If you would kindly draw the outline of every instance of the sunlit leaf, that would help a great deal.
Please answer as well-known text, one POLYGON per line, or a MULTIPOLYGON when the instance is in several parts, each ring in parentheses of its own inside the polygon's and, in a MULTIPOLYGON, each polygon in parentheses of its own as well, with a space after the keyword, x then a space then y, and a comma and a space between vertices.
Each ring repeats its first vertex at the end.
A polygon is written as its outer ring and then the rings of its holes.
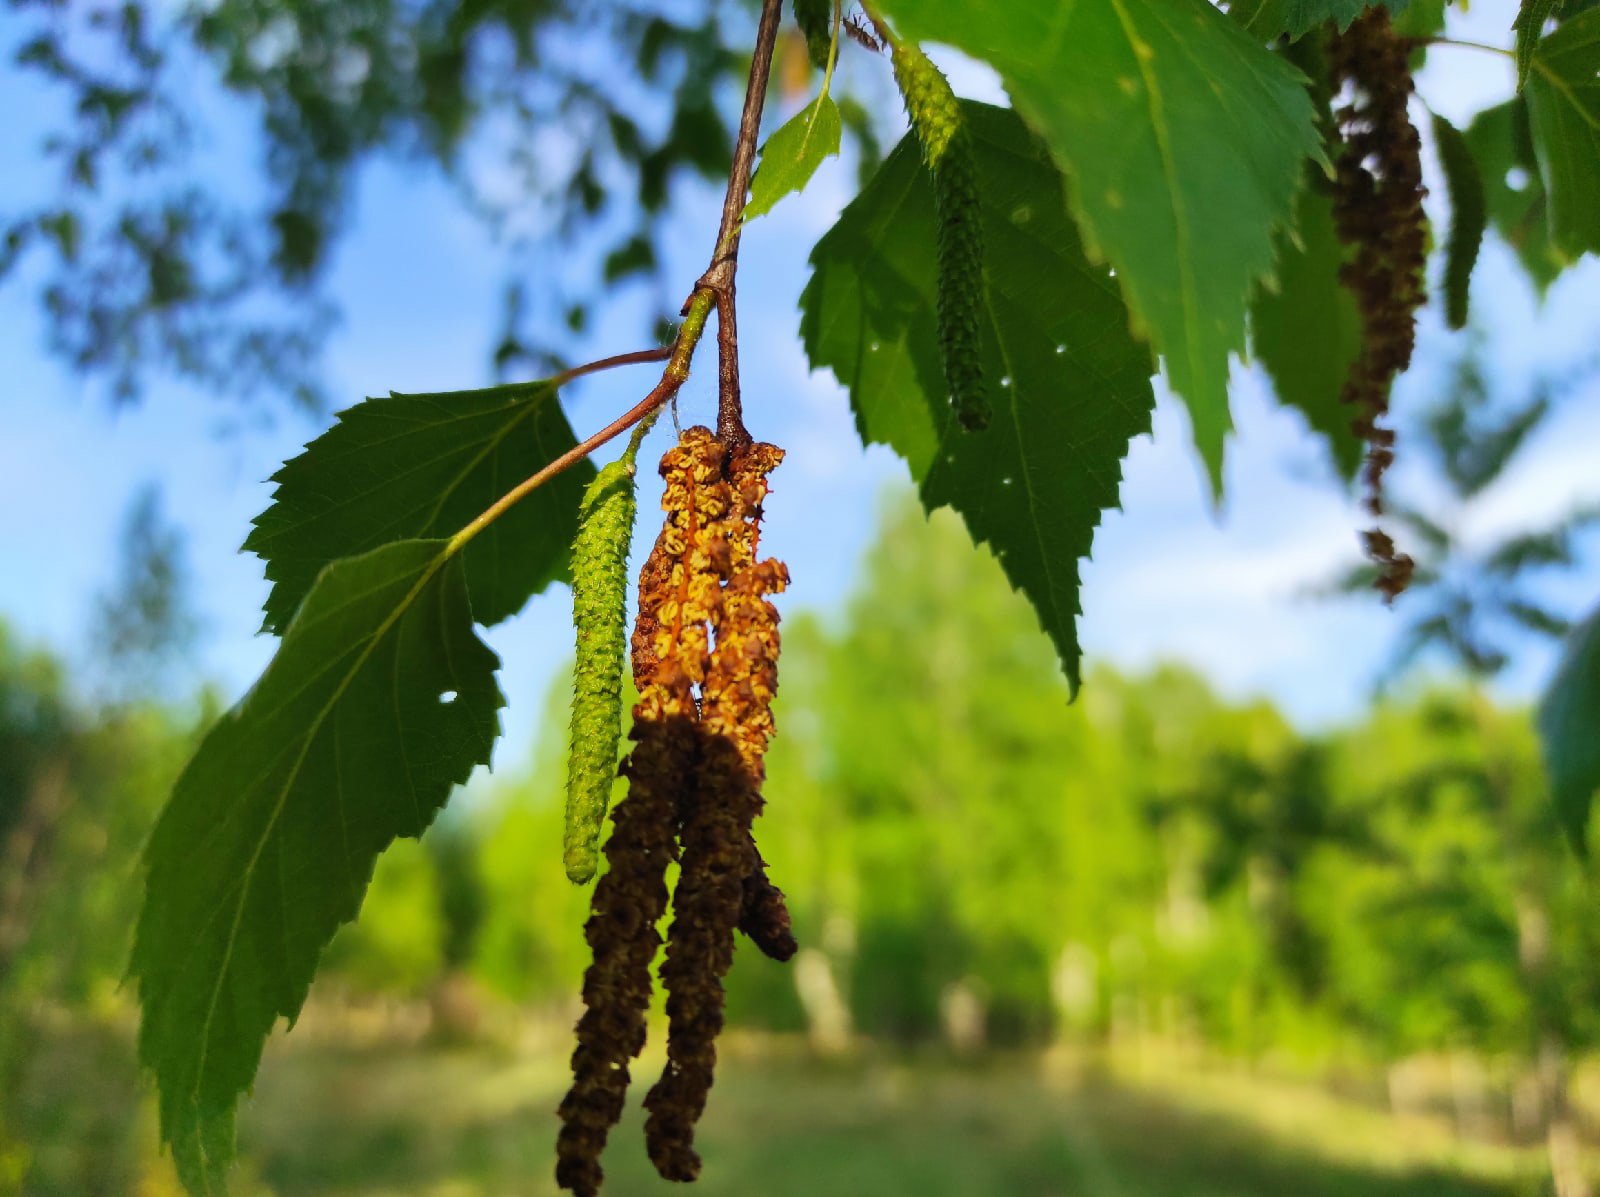
POLYGON ((1600 248, 1600 125, 1600 9, 1594 9, 1564 22, 1536 45, 1525 90, 1534 144, 1548 197, 1551 242, 1569 260, 1600 248))
MULTIPOLYGON (((336 423, 278 470, 273 504, 258 516, 243 547, 266 560, 266 576, 273 584, 265 605, 265 628, 282 632, 325 565, 399 539, 450 536, 522 480, 576 444, 551 382, 535 382, 468 391, 372 398, 341 413, 336 423)), ((551 583, 564 580, 580 497, 596 470, 584 461, 540 488, 475 539, 464 552, 466 577, 474 618, 486 625, 505 619, 551 583)))
POLYGON ((762 149, 760 161, 751 182, 750 200, 743 215, 747 222, 767 213, 782 199, 803 189, 826 158, 837 155, 841 147, 842 125, 839 110, 830 96, 821 96, 772 134, 762 149))
POLYGON ((1148 351, 1132 337, 1115 278, 1086 259, 1066 205, 1062 179, 1041 142, 1008 110, 964 103, 979 173, 986 254, 988 317, 981 333, 986 372, 994 381, 994 418, 983 433, 960 429, 943 379, 935 314, 937 289, 936 222, 932 185, 913 140, 904 140, 812 253, 813 276, 802 298, 802 334, 813 366, 828 367, 849 388, 863 440, 889 444, 907 461, 927 509, 950 505, 963 516, 974 539, 990 544, 1010 580, 1030 598, 1074 688, 1079 680, 1079 560, 1087 555, 1102 511, 1117 504, 1121 461, 1132 437, 1148 429, 1153 402, 1148 351))
POLYGON ((1052 0, 890 0, 884 5, 909 37, 951 44, 995 67, 1019 111, 1041 135, 1070 180, 1069 194, 1090 254, 1115 266, 1129 309, 1163 359, 1168 377, 1189 408, 1197 446, 1219 491, 1224 440, 1230 424, 1227 394, 1229 353, 1244 350, 1247 304, 1254 285, 1274 270, 1273 230, 1290 222, 1304 162, 1322 151, 1312 105, 1301 74, 1205 0, 1117 0, 1065 4, 1052 0))
POLYGON ((1451 220, 1446 246, 1443 286, 1447 322, 1452 329, 1465 328, 1468 318, 1471 278, 1487 223, 1486 203, 1483 180, 1470 145, 1460 131, 1446 119, 1436 114, 1432 118, 1433 135, 1448 192, 1451 220))
MULTIPOLYGON (((1284 35, 1297 40, 1311 30, 1331 21, 1342 31, 1369 6, 1369 0, 1239 0, 1227 6, 1230 15, 1241 22, 1250 33, 1264 41, 1269 41, 1284 35)), ((1411 0, 1380 0, 1383 6, 1397 14, 1405 11, 1411 6, 1411 0)))
POLYGON ((1594 795, 1600 788, 1600 688, 1600 609, 1569 635, 1557 672, 1542 700, 1537 717, 1545 762, 1557 809, 1574 844, 1583 852, 1587 847, 1587 832, 1594 795))
POLYGON ((458 783, 489 758, 503 701, 495 680, 496 658, 474 635, 463 568, 440 541, 402 541, 330 566, 316 581, 260 682, 209 733, 178 781, 146 848, 147 884, 130 969, 143 1010, 138 1052, 158 1083, 161 1132, 191 1193, 220 1194, 233 1153, 235 1105, 253 1081, 266 1037, 279 1020, 298 1016, 320 956, 339 925, 355 918, 379 854, 396 836, 420 836, 458 783))
POLYGON ((1345 255, 1333 223, 1331 198, 1326 189, 1309 185, 1298 198, 1296 234, 1280 233, 1276 286, 1261 289, 1251 305, 1251 343, 1255 355, 1265 368, 1282 403, 1300 412, 1329 445, 1334 464, 1343 478, 1354 478, 1364 454, 1364 443, 1352 432, 1352 408, 1341 400, 1344 383, 1362 344, 1362 322, 1354 298, 1338 277, 1345 255))
POLYGON ((1539 291, 1545 291, 1567 264, 1550 240, 1547 197, 1535 155, 1525 99, 1518 99, 1487 109, 1476 117, 1464 135, 1480 168, 1490 220, 1498 234, 1511 246, 1539 291))
POLYGON ((1516 34, 1515 55, 1517 70, 1517 86, 1519 91, 1525 86, 1532 67, 1534 56, 1545 26, 1559 11, 1563 0, 1522 0, 1518 14, 1513 23, 1516 34))

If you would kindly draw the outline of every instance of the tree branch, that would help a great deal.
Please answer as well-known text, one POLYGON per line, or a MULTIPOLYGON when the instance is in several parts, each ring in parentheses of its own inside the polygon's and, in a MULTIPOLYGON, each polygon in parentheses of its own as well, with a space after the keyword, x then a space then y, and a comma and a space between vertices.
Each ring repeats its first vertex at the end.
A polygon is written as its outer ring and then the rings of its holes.
POLYGON ((602 371, 634 364, 665 361, 670 358, 674 350, 673 345, 659 348, 629 352, 574 366, 555 375, 548 381, 558 388, 578 378, 602 371))
POLYGON ((653 350, 621 355, 575 368, 557 376, 558 383, 598 370, 669 356, 661 381, 639 404, 507 492, 452 537, 449 551, 458 551, 524 497, 655 412, 676 395, 687 378, 691 362, 713 305, 718 311, 719 377, 718 439, 730 450, 750 444, 751 438, 742 421, 735 304, 735 283, 741 223, 754 164, 756 144, 782 11, 782 0, 764 0, 717 239, 709 267, 697 282, 683 308, 684 321, 670 350, 653 350))
POLYGON ((667 364, 660 381, 641 402, 608 425, 545 466, 502 496, 453 536, 450 542, 451 551, 459 550, 518 502, 543 484, 584 459, 596 450, 660 408, 676 394, 688 377, 690 364, 710 313, 716 292, 706 287, 693 295, 685 310, 685 319, 670 350, 667 364))
POLYGON ((782 0, 764 0, 718 233, 711 263, 696 285, 696 293, 707 289, 715 294, 719 326, 719 396, 718 437, 730 449, 749 443, 751 439, 743 423, 737 340, 735 282, 743 216, 756 152, 756 144, 781 16, 782 0))

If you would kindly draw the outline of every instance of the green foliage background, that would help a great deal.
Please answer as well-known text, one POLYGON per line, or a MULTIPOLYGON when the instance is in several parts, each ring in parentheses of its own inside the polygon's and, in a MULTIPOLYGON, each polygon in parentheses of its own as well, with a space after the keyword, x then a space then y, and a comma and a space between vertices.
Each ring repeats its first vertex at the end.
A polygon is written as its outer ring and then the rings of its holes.
MULTIPOLYGON (((1387 701, 1358 725, 1307 737, 1266 704, 1230 702, 1179 669, 1130 678, 1095 670, 1075 706, 1028 604, 949 512, 925 517, 909 494, 889 498, 860 583, 837 619, 791 614, 762 847, 790 897, 809 965, 781 967, 742 947, 730 978, 730 1016, 736 1031, 824 1035, 830 1015, 816 978, 828 977, 855 1041, 922 1051, 962 1043, 951 1001, 977 1009, 979 1043, 1012 1050, 1174 1037, 1238 1059, 1292 1058, 1303 1071, 1382 1069, 1415 1053, 1463 1053, 1488 1061, 1528 1062, 1553 1024, 1580 1055, 1600 1031, 1600 955, 1586 882, 1572 866, 1542 778, 1529 713, 1499 709, 1471 688, 1435 689, 1387 701), (1519 962, 1518 925, 1532 903, 1551 928, 1549 965, 1533 979, 1519 962)), ((33 1161, 34 1193, 133 1192, 139 1176, 160 1176, 149 1125, 75 1123, 37 1060, 63 1025, 99 1026, 100 1075, 138 1108, 120 977, 131 933, 136 853, 193 738, 195 713, 141 708, 97 715, 70 702, 50 661, 7 642, 0 679, 11 775, 0 795, 14 819, 19 796, 59 764, 76 799, 56 827, 3 980, 4 1128, 33 1161)), ((583 968, 585 895, 559 869, 565 681, 551 687, 538 759, 473 789, 421 844, 405 840, 381 858, 358 921, 335 937, 311 997, 311 1010, 421 1010, 433 1037, 479 1039, 511 1010, 560 1036, 583 968)), ((244 1192, 253 1185, 246 1105, 244 1192)))

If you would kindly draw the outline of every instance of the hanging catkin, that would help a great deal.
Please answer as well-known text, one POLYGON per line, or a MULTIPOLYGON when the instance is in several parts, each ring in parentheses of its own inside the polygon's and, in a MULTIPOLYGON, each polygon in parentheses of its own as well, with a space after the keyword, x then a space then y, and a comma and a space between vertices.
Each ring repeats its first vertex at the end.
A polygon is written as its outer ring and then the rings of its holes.
MULTIPOLYGON (((729 542, 731 577, 711 618, 717 639, 703 687, 701 714, 702 740, 697 785, 683 812, 681 872, 673 900, 674 914, 661 976, 668 993, 668 1060, 662 1076, 645 1099, 647 1149, 662 1177, 683 1182, 697 1177, 701 1163, 693 1147, 694 1131, 714 1078, 715 1040, 724 1022, 723 980, 732 962, 734 932, 744 916, 746 887, 762 868, 750 830, 762 804, 763 760, 773 729, 771 706, 777 684, 778 614, 768 597, 787 586, 787 571, 779 561, 755 561, 767 474, 782 460, 781 450, 757 443, 736 454, 728 473, 741 518, 734 521, 729 542)), ((763 917, 776 921, 769 894, 763 917)), ((784 948, 774 927, 774 947, 784 948)))
MULTIPOLYGON (((1339 236, 1352 252, 1340 276, 1355 298, 1362 317, 1362 349, 1350 369, 1341 398, 1357 410, 1352 428, 1369 446, 1363 474, 1367 509, 1375 518, 1383 514, 1383 479, 1394 458, 1395 433, 1384 425, 1393 380, 1409 366, 1415 342, 1415 312, 1423 301, 1427 232, 1424 213, 1419 138, 1406 110, 1413 86, 1408 60, 1409 44, 1394 32, 1386 9, 1375 6, 1330 40, 1329 62, 1334 93, 1349 87, 1351 99, 1336 112, 1340 139, 1336 160, 1334 214, 1339 236)), ((1415 565, 1379 526, 1363 533, 1367 552, 1379 569, 1378 587, 1390 602, 1408 586, 1415 565)))
POLYGON ((590 483, 580 504, 578 529, 572 552, 573 606, 576 641, 563 856, 567 877, 578 885, 590 881, 596 869, 601 826, 617 771, 617 749, 621 734, 621 681, 624 652, 627 561, 636 508, 634 467, 631 457, 606 465, 590 483))
POLYGON ((894 73, 933 181, 938 221, 938 320, 943 369, 959 421, 968 430, 980 430, 988 425, 991 409, 982 363, 980 334, 984 304, 984 252, 976 168, 960 104, 942 73, 914 44, 902 40, 893 46, 894 73))
POLYGON ((665 525, 641 574, 633 663, 639 695, 630 735, 635 745, 622 770, 630 789, 613 813, 613 830, 605 849, 609 868, 596 885, 585 935, 593 956, 582 986, 585 1009, 578 1023, 572 1085, 558 1110, 563 1124, 557 1143, 557 1184, 583 1197, 598 1193, 603 1174, 599 1161, 610 1129, 620 1117, 629 1080, 629 1063, 643 1047, 651 986, 650 965, 661 940, 656 928, 667 904, 665 869, 676 854, 675 830, 697 764, 695 684, 704 680, 709 660, 709 621, 727 571, 727 547, 720 529, 733 502, 722 473, 724 450, 706 429, 692 427, 663 458, 665 525))
POLYGON ((788 961, 797 953, 798 945, 793 933, 791 919, 783 891, 772 883, 752 839, 751 845, 755 866, 744 878, 738 928, 763 954, 776 961, 788 961))

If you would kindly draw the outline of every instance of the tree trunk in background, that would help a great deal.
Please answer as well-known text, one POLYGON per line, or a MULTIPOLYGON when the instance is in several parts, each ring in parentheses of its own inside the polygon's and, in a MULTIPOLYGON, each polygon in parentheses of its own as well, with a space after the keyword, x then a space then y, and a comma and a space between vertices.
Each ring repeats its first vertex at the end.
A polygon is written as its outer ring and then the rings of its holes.
POLYGON ((1462 1051, 1454 1051, 1449 1054, 1448 1067, 1455 1121, 1458 1135, 1467 1140, 1483 1140, 1489 1137, 1492 1131, 1486 1100, 1487 1087, 1482 1064, 1476 1055, 1462 1051))
POLYGON ((1407 1057, 1389 1064, 1386 1070, 1386 1083, 1390 1112, 1398 1117, 1426 1111, 1425 1091, 1418 1074, 1418 1061, 1412 1057, 1407 1057))
POLYGON ((1538 1070, 1545 1108, 1546 1144, 1556 1197, 1592 1197, 1593 1190, 1583 1169, 1577 1124, 1569 1100, 1569 1071, 1564 1045, 1553 1036, 1540 1046, 1538 1070))
POLYGON ((852 1034, 850 1012, 841 994, 829 956, 819 949, 807 947, 800 950, 794 962, 794 977, 798 996, 806 1018, 809 1043, 813 1050, 824 1056, 839 1056, 850 1048, 852 1034))
POLYGON ((19 820, 0 851, 0 983, 6 979, 13 958, 26 940, 35 891, 47 857, 49 838, 67 803, 67 766, 65 761, 57 760, 43 767, 35 777, 27 803, 19 820))
POLYGON ((1593 1190, 1583 1170, 1578 1133, 1569 1098, 1569 1071, 1566 1047, 1558 1028, 1553 1025, 1548 1009, 1549 923, 1544 904, 1526 889, 1518 895, 1516 904, 1519 962, 1531 997, 1538 1045, 1537 1072, 1547 1151, 1556 1197, 1592 1197, 1593 1190))

